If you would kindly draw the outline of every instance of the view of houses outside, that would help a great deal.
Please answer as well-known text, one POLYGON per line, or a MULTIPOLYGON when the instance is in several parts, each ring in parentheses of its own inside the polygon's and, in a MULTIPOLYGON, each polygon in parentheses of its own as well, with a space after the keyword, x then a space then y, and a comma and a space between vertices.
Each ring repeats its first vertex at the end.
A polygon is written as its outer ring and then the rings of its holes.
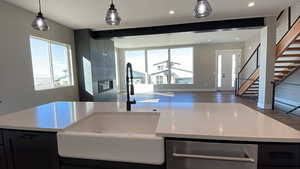
POLYGON ((149 78, 149 84, 168 84, 168 57, 169 59, 168 53, 168 49, 150 49, 152 50, 147 50, 147 58, 149 78))
POLYGON ((156 85, 161 84, 193 84, 193 47, 185 47, 187 48, 156 49, 146 50, 147 56, 146 58, 145 54, 145 50, 131 51, 125 51, 126 65, 129 61, 132 64, 133 68, 134 84, 152 84, 156 85), (146 68, 146 62, 147 64, 147 71, 146 68))

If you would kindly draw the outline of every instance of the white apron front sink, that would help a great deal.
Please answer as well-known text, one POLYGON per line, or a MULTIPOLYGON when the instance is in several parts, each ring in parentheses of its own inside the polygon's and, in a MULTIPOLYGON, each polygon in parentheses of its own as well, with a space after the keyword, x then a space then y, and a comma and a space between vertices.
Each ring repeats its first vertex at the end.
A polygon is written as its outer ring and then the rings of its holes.
POLYGON ((155 132, 159 117, 159 113, 151 112, 113 112, 111 113, 97 113, 69 127, 63 131, 58 133, 58 143, 59 155, 63 157, 112 161, 148 164, 159 165, 164 163, 164 142, 163 138, 155 135, 155 132))

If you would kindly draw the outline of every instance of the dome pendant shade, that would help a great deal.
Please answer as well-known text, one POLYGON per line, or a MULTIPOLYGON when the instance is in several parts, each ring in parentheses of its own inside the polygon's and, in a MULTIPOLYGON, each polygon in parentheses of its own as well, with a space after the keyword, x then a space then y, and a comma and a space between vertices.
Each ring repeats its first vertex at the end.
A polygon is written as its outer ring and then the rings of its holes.
POLYGON ((33 30, 34 29, 40 31, 45 31, 49 30, 49 26, 48 26, 46 21, 41 12, 39 12, 36 17, 32 23, 33 30))
POLYGON ((207 0, 197 0, 197 3, 194 10, 194 16, 197 18, 201 18, 209 16, 212 12, 212 8, 207 0))
POLYGON ((107 24, 112 25, 116 25, 116 26, 120 24, 121 20, 121 18, 119 16, 118 12, 113 3, 111 3, 110 7, 107 12, 106 15, 105 20, 107 24))

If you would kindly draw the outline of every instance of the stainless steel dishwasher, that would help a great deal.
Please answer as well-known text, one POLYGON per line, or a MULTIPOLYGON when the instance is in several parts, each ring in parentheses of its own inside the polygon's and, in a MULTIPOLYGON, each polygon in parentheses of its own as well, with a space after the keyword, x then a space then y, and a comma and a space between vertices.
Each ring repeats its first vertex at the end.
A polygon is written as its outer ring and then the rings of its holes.
POLYGON ((255 144, 242 144, 222 143, 218 143, 187 141, 179 141, 167 140, 166 146, 167 164, 167 169, 257 169, 257 162, 258 146, 255 144))

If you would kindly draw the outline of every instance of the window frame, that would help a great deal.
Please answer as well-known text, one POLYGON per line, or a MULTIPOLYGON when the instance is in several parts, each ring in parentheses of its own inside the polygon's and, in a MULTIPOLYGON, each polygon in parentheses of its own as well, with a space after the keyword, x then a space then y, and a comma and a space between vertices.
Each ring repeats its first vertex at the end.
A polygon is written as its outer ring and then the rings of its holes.
POLYGON ((30 52, 32 68, 33 79, 33 83, 35 80, 33 66, 34 66, 33 63, 32 52, 31 39, 40 40, 46 42, 47 42, 49 59, 50 75, 50 80, 51 86, 50 88, 38 89, 35 84, 35 83, 33 84, 35 92, 36 91, 43 91, 48 90, 61 88, 70 87, 74 86, 74 79, 73 68, 72 53, 72 49, 70 44, 68 44, 56 41, 43 38, 36 36, 30 35, 29 38, 30 52), (61 46, 66 47, 67 51, 67 59, 68 65, 67 63, 68 69, 70 85, 60 86, 56 86, 54 82, 54 74, 53 63, 52 48, 52 44, 61 46))
POLYGON ((191 45, 184 45, 180 46, 170 46, 164 47, 166 46, 160 47, 155 47, 137 48, 125 49, 124 52, 124 64, 126 68, 126 54, 125 56, 126 51, 144 51, 145 65, 146 80, 145 84, 149 84, 148 80, 146 79, 149 79, 148 60, 148 50, 157 50, 164 49, 168 50, 168 62, 167 67, 168 71, 167 82, 166 84, 152 84, 155 85, 193 85, 194 83, 194 72, 195 50, 195 46, 191 45), (174 49, 179 49, 182 48, 191 48, 192 50, 192 70, 193 74, 192 83, 190 84, 181 84, 171 83, 171 69, 170 65, 171 59, 171 50, 174 49))

